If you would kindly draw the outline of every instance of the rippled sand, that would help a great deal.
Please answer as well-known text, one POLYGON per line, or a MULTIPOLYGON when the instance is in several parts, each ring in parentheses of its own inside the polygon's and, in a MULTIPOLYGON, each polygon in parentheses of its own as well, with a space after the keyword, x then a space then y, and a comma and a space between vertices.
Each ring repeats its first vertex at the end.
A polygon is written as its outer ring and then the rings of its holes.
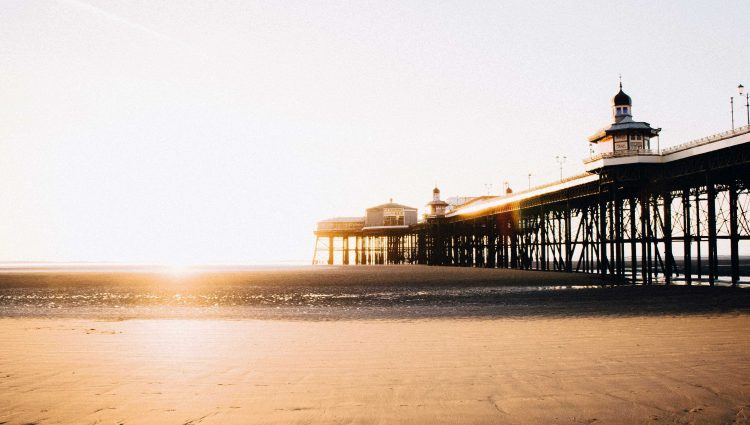
POLYGON ((589 276, 495 270, 411 267, 325 268, 167 276, 148 273, 6 274, 0 279, 0 423, 129 423, 178 424, 277 423, 502 423, 515 424, 644 423, 747 423, 750 415, 750 302, 745 289, 666 287, 590 287, 598 282, 589 276))

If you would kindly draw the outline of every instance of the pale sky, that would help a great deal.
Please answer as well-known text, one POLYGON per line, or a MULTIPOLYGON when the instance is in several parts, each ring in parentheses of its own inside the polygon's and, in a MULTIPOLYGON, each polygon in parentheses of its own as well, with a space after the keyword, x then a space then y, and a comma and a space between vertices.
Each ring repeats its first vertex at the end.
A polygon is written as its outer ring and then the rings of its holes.
MULTIPOLYGON (((555 155, 566 155, 565 175, 582 172, 588 136, 611 121, 610 102, 622 73, 624 89, 633 99, 634 118, 661 128, 662 148, 731 128, 729 100, 740 83, 750 87, 750 2, 663 1, 621 2, 439 1, 248 1, 0 0, 0 261, 86 261, 168 263, 257 263, 312 260, 314 222, 332 216, 363 215, 366 207, 393 200, 423 209, 436 182, 444 197, 462 195, 499 193, 505 180, 516 190, 526 188, 528 172, 534 185, 560 177, 555 155)), ((746 124, 745 102, 735 98, 736 125, 746 124)))

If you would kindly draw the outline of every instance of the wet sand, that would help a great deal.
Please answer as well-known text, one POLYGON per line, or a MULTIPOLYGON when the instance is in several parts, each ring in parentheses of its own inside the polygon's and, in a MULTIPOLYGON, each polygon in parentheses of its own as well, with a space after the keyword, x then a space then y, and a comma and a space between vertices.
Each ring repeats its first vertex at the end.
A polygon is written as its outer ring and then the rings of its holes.
POLYGON ((698 286, 635 286, 604 281, 595 275, 498 269, 414 266, 352 266, 348 267, 293 267, 280 269, 250 268, 243 270, 195 270, 191 273, 89 270, 84 272, 54 270, 25 272, 13 271, 0 272, 0 317, 41 317, 115 319, 279 319, 310 320, 461 318, 504 318, 644 315, 750 312, 750 291, 739 288, 698 286))
MULTIPOLYGON (((119 309, 96 298, 84 305, 47 308, 39 304, 21 310, 6 298, 0 308, 0 423, 151 423, 155 424, 298 423, 501 423, 513 424, 648 423, 750 423, 750 303, 741 288, 647 288, 617 287, 559 291, 483 292, 449 306, 452 292, 406 302, 407 306, 380 305, 378 314, 338 314, 350 304, 329 303, 313 307, 328 313, 309 320, 288 314, 259 320, 246 309, 283 310, 292 307, 281 304, 226 307, 231 315, 205 314, 210 307, 163 304, 163 316, 123 320, 111 312, 119 309), (402 309, 416 310, 417 314, 395 314, 402 309), (471 308, 482 303, 481 315, 471 308)), ((511 281, 514 274, 478 272, 470 283, 437 279, 443 269, 381 268, 367 285, 394 285, 404 272, 419 292, 437 286, 493 287, 511 281)), ((109 288, 133 285, 134 280, 103 284, 69 276, 69 283, 59 276, 32 283, 0 279, 0 293, 18 294, 44 286, 70 288, 54 296, 76 297, 75 286, 109 288)), ((332 271, 345 286, 363 269, 332 271)), ((527 285, 550 285, 564 277, 541 272, 547 280, 528 281, 527 285)), ((302 286, 330 287, 330 281, 315 285, 315 277, 302 286)), ((477 269, 460 269, 457 273, 471 274, 477 269)))
POLYGON ((245 267, 240 269, 215 267, 179 268, 156 268, 140 267, 128 268, 94 267, 69 269, 62 267, 54 267, 27 269, 19 268, 0 269, 0 287, 97 286, 162 287, 178 286, 182 288, 241 285, 246 286, 285 287, 303 286, 312 287, 330 286, 343 287, 357 287, 371 285, 383 287, 398 287, 411 285, 446 286, 504 286, 523 285, 527 286, 588 284, 598 281, 598 276, 579 273, 562 273, 505 269, 426 266, 420 265, 399 265, 395 266, 333 266, 245 267))

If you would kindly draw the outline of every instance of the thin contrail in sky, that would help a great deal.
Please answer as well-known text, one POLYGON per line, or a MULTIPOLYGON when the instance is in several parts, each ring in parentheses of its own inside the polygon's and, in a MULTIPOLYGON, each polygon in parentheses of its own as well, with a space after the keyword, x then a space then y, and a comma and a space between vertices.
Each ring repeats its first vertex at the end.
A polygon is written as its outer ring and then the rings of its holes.
POLYGON ((91 4, 83 0, 57 0, 60 2, 77 9, 85 12, 92 16, 111 22, 113 22, 123 27, 139 32, 147 34, 158 40, 169 43, 182 52, 203 60, 210 58, 203 52, 196 51, 195 47, 148 27, 91 4))
POLYGON ((146 33, 159 39, 171 42, 177 42, 177 40, 143 25, 124 18, 106 10, 90 4, 82 0, 58 0, 61 2, 87 12, 95 16, 117 23, 134 30, 146 33))

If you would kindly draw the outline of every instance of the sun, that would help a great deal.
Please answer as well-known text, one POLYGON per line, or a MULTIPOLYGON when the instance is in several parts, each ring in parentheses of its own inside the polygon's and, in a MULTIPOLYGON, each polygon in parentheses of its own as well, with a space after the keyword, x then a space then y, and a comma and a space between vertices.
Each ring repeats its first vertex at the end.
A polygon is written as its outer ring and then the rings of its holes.
POLYGON ((174 258, 164 261, 157 265, 162 274, 177 279, 186 277, 195 273, 196 270, 199 265, 199 261, 186 259, 188 258, 174 258))
POLYGON ((165 266, 163 273, 168 276, 174 278, 181 278, 186 277, 194 273, 194 267, 196 266, 185 264, 170 264, 165 266))

